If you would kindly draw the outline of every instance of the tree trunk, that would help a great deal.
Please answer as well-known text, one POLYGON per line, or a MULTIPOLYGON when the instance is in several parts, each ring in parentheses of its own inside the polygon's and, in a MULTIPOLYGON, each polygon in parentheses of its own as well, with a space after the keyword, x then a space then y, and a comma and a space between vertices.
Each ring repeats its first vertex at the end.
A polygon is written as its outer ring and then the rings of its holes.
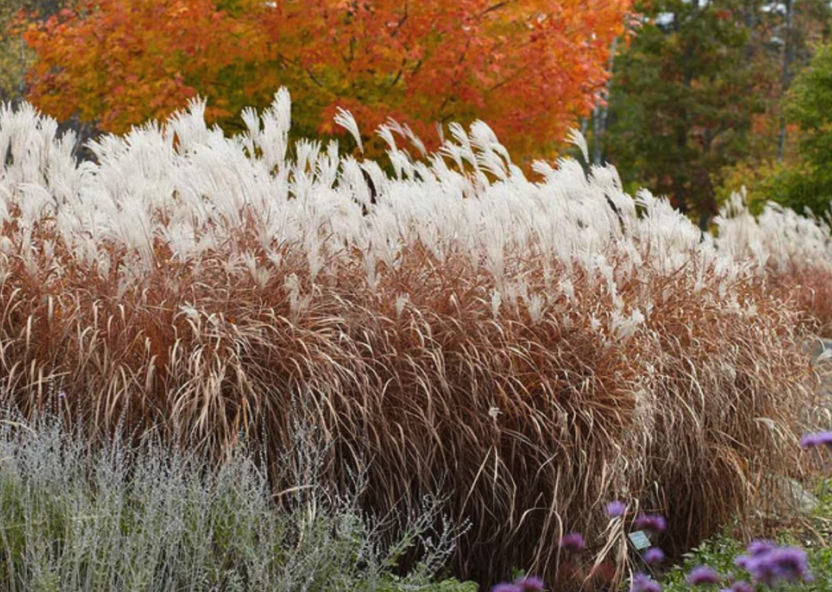
MULTIPOLYGON (((690 115, 683 101, 677 120, 675 133, 679 159, 683 159, 688 140, 688 134, 691 127, 690 115)), ((687 215, 689 208, 687 190, 681 176, 677 174, 673 180, 673 190, 677 208, 683 215, 687 215)), ((684 67, 684 75, 683 84, 687 93, 691 92, 693 75, 690 65, 694 55, 694 47, 689 41, 685 47, 683 59, 684 67)), ((684 170, 684 163, 680 161, 678 171, 684 170)), ((674 21, 678 27, 679 19, 678 14, 674 16, 674 21)))
MULTIPOLYGON (((786 25, 784 44, 782 73, 781 84, 781 97, 784 97, 788 89, 790 81, 790 68, 793 57, 793 49, 791 40, 794 5, 797 0, 785 0, 786 12, 786 25)), ((782 161, 784 156, 785 143, 786 139, 786 120, 785 113, 781 112, 778 145, 778 161, 782 161)))
POLYGON ((594 147, 593 162, 595 165, 602 166, 605 160, 604 139, 606 134, 608 121, 609 109, 610 88, 612 81, 612 76, 617 48, 618 39, 616 36, 611 45, 608 69, 610 75, 605 85, 603 93, 603 105, 597 104, 593 114, 594 124, 594 147))

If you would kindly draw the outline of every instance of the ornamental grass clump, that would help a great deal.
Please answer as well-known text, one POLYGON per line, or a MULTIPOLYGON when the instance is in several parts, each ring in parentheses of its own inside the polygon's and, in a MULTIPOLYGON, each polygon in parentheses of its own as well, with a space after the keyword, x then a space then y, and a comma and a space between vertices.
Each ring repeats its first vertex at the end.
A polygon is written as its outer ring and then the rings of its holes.
POLYGON ((808 212, 805 216, 774 203, 767 204, 759 216, 753 216, 746 205, 744 192, 733 195, 715 220, 717 228, 716 244, 720 250, 748 263, 768 292, 782 299, 790 301, 803 315, 803 321, 824 337, 832 337, 832 230, 827 221, 808 212))
MULTIPOLYGON (((312 424, 333 443, 322 481, 337 489, 349 479, 351 467, 368 463, 362 507, 384 514, 396 506, 414 512, 426 494, 445 494, 450 515, 473 526, 457 549, 455 573, 491 582, 518 565, 542 576, 554 575, 563 556, 557 542, 578 524, 600 531, 608 524, 596 509, 613 498, 667 511, 672 545, 687 545, 715 532, 731 517, 766 508, 783 487, 768 487, 801 472, 796 434, 802 433, 802 412, 814 405, 811 370, 801 346, 806 336, 790 303, 771 298, 747 263, 720 249, 668 203, 644 191, 630 197, 612 167, 584 168, 574 160, 534 163, 534 177, 526 177, 485 123, 449 126, 440 151, 425 155, 395 121, 377 130, 389 149, 381 163, 341 153, 336 143, 289 139, 291 113, 288 92, 280 91, 269 110, 244 112, 245 132, 232 137, 206 125, 201 101, 161 124, 153 123, 90 143, 93 162, 76 162, 72 134, 58 137, 56 122, 26 106, 0 109, 0 248, 0 385, 4 397, 31 415, 52 407, 93 434, 113 432, 118 425, 223 458, 244 435, 267 459, 291 445, 295 424, 312 424)), ((277 493, 293 486, 277 471, 270 471, 271 485, 277 493)), ((348 112, 337 123, 360 136, 348 112)), ((601 555, 616 550, 602 543, 590 550, 601 555)))

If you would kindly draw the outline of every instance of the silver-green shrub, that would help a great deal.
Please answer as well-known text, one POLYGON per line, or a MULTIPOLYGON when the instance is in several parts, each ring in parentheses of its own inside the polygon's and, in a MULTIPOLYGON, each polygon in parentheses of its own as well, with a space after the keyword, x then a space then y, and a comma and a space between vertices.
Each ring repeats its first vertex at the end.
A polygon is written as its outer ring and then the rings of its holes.
MULTIPOLYGON (((461 590, 465 587, 450 581, 433 586, 430 582, 444 564, 460 531, 448 525, 436 532, 438 501, 427 501, 420 515, 402 520, 402 516, 375 518, 361 514, 356 504, 363 480, 357 475, 355 492, 341 496, 318 485, 314 477, 285 493, 277 504, 258 460, 241 447, 217 468, 198 457, 167 449, 147 439, 127 447, 123 439, 91 446, 79 432, 68 432, 57 419, 27 423, 6 412, 0 426, 0 589, 10 592, 141 591, 348 591, 461 590), (420 557, 406 575, 394 575, 402 554, 418 549, 420 557)), ((315 467, 298 467, 298 463, 321 458, 314 452, 293 450, 279 459, 295 474, 315 475, 315 467)), ((313 436, 298 445, 309 447, 313 436)))

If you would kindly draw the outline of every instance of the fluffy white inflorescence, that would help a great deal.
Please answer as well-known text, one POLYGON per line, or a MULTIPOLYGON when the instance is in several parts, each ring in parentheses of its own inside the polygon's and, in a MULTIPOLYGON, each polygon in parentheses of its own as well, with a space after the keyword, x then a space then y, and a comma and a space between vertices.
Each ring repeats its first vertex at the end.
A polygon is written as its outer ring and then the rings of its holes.
MULTIPOLYGON (((0 109, 0 214, 5 227, 0 263, 6 267, 10 257, 21 256, 34 274, 44 264, 59 268, 66 260, 43 256, 47 246, 38 236, 50 236, 74 256, 73 265, 95 266, 102 275, 113 272, 116 254, 122 292, 152 271, 161 245, 177 260, 198 267, 207 253, 222 251, 228 273, 246 275, 262 288, 275 276, 288 247, 304 252, 312 284, 331 267, 360 255, 368 286, 377 287, 382 269, 396 269, 401 251, 418 245, 440 260, 461 253, 480 273, 493 275, 492 309, 496 315, 505 306, 526 308, 533 322, 540 322, 555 294, 573 300, 572 282, 579 274, 609 296, 613 307, 605 312, 607 335, 625 338, 634 333, 653 307, 648 296, 625 305, 619 295, 622 286, 650 273, 670 274, 693 262, 694 273, 730 283, 751 270, 742 261, 750 251, 761 264, 829 255, 829 228, 773 206, 757 222, 733 202, 733 215, 720 218, 719 248, 667 202, 643 190, 634 198, 625 193, 614 167, 593 167, 588 173, 573 159, 534 163, 537 181, 527 179, 485 123, 476 122, 469 133, 455 123, 438 152, 429 155, 410 129, 391 120, 377 132, 388 144, 389 164, 338 156, 338 144, 303 141, 288 145, 291 105, 288 91, 279 91, 272 106, 259 116, 250 108, 242 114, 248 131, 230 139, 204 122, 204 103, 196 101, 161 125, 153 123, 134 129, 124 137, 106 136, 89 144, 98 161, 78 163, 72 156, 73 136, 57 137, 57 123, 28 106, 0 109), (532 260, 542 267, 548 293, 529 293, 523 276, 524 263, 532 260), (417 161, 396 142, 396 134, 425 156, 417 161), (253 255, 252 244, 265 256, 253 255)), ((290 281, 294 302, 304 308, 315 295, 290 281)), ((362 144, 353 116, 341 111, 336 120, 362 144)), ((586 150, 577 134, 572 140, 586 150)))
POLYGON ((801 216, 793 210, 771 203, 766 205, 762 214, 755 218, 745 206, 745 191, 733 195, 728 204, 722 208, 716 222, 719 228, 717 243, 719 249, 737 260, 750 260, 759 273, 771 268, 778 272, 809 267, 822 267, 832 270, 832 231, 827 223, 811 214, 801 216))

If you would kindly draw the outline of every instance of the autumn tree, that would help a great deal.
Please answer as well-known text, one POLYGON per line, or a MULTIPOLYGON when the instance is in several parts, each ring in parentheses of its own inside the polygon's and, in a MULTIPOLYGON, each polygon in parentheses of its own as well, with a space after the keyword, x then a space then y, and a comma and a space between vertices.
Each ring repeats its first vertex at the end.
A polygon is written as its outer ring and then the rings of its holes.
POLYGON ((45 112, 61 120, 77 115, 81 120, 96 123, 102 130, 120 132, 149 118, 160 118, 185 105, 188 99, 199 94, 212 99, 209 116, 215 119, 231 114, 228 107, 241 107, 244 93, 229 75, 229 70, 245 59, 257 60, 266 57, 254 51, 263 44, 254 23, 218 9, 211 0, 177 0, 157 2, 142 0, 103 0, 81 4, 73 10, 66 9, 42 23, 32 23, 24 38, 38 56, 30 70, 28 98, 45 112))
POLYGON ((611 41, 626 34, 626 18, 632 0, 338 0, 85 0, 74 9, 30 27, 25 38, 39 58, 30 72, 30 99, 45 111, 62 119, 76 113, 84 120, 96 120, 104 130, 119 132, 150 117, 159 118, 184 105, 188 98, 199 95, 209 100, 209 117, 231 128, 242 105, 266 106, 278 86, 290 87, 297 107, 293 117, 301 130, 332 133, 331 117, 339 106, 352 110, 366 133, 392 116, 428 140, 436 140, 435 123, 486 119, 509 147, 526 154, 539 153, 565 134, 576 118, 591 111, 598 89, 605 83, 611 41))

